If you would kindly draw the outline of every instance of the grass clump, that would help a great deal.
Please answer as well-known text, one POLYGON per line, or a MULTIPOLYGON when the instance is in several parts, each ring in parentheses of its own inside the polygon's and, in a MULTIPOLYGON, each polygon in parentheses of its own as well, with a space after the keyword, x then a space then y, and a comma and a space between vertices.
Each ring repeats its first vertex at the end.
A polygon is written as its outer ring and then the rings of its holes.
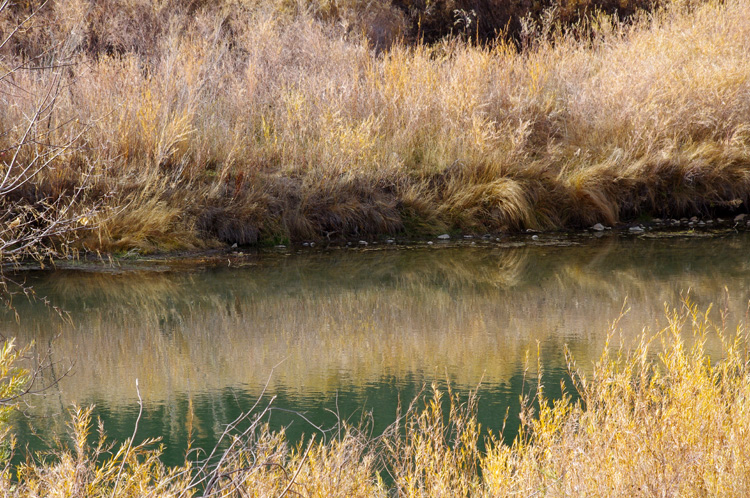
POLYGON ((554 496, 741 496, 748 494, 747 430, 750 419, 747 415, 747 403, 750 386, 748 379, 747 338, 743 329, 733 337, 720 334, 723 345, 723 358, 713 361, 704 350, 706 337, 715 330, 706 313, 700 313, 692 306, 682 311, 669 314, 669 327, 654 335, 645 334, 632 351, 606 349, 589 376, 580 372, 574 375, 578 400, 574 402, 567 396, 555 401, 539 396, 539 408, 535 412, 527 409, 519 438, 510 446, 495 445, 483 459, 483 475, 487 486, 500 496, 512 493, 527 495, 538 493, 554 496))
POLYGON ((575 391, 553 400, 546 397, 541 381, 531 395, 522 399, 519 435, 511 442, 490 436, 481 446, 481 429, 476 420, 475 395, 463 400, 458 395, 433 388, 429 396, 417 400, 378 438, 344 424, 326 440, 310 438, 295 445, 286 440, 284 432, 272 432, 256 416, 249 428, 230 437, 228 445, 210 462, 188 463, 178 468, 165 468, 158 460, 160 449, 151 440, 135 446, 130 440, 117 447, 107 442, 100 425, 97 445, 88 443, 92 425, 90 410, 74 409, 71 447, 46 457, 31 458, 12 476, 8 467, 2 476, 4 496, 281 496, 397 496, 418 497, 462 496, 473 497, 512 496, 747 496, 750 473, 750 415, 747 408, 750 395, 747 334, 743 327, 734 335, 714 326, 706 313, 688 304, 668 314, 669 326, 656 333, 644 333, 632 348, 607 346, 599 360, 589 370, 570 365, 575 391), (710 358, 704 347, 709 336, 718 336, 722 345, 721 358, 710 358))
POLYGON ((147 440, 138 445, 132 445, 129 439, 118 446, 108 442, 100 423, 97 443, 92 446, 89 437, 93 428, 91 413, 92 408, 84 409, 76 407, 71 412, 70 435, 72 439, 72 447, 41 457, 35 461, 30 460, 18 466, 15 479, 7 472, 2 482, 4 496, 43 497, 53 496, 64 497, 169 497, 186 496, 187 478, 186 468, 167 469, 159 460, 161 451, 154 440, 147 440))

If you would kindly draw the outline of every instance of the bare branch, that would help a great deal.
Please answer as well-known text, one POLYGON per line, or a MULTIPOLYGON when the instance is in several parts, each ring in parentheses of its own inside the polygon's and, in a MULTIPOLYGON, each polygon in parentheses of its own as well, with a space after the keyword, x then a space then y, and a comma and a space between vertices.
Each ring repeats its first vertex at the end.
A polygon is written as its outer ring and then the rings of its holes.
MULTIPOLYGON (((0 43, 0 50, 4 49, 3 48, 23 26, 31 20, 48 2, 48 0, 44 0, 44 2, 37 8, 32 11, 30 15, 17 25, 13 31, 7 36, 5 40, 0 43)), ((6 8, 10 1, 6 0, 0 7, 0 13, 6 8)))
POLYGON ((112 491, 112 498, 116 497, 118 486, 119 488, 120 477, 123 470, 137 432, 139 423, 141 419, 143 411, 143 401, 140 392, 137 377, 135 383, 139 404, 139 413, 135 423, 133 433, 128 443, 127 449, 123 455, 121 464, 115 480, 115 485, 112 491))
MULTIPOLYGON (((13 262, 31 258, 40 261, 54 257, 60 248, 68 250, 80 231, 93 228, 101 202, 85 202, 85 193, 93 177, 91 169, 78 180, 78 186, 41 199, 25 194, 29 187, 45 180, 44 172, 49 171, 74 148, 91 126, 87 124, 62 140, 56 139, 66 128, 73 126, 74 120, 68 118, 60 124, 53 122, 60 93, 65 87, 65 69, 73 65, 69 43, 62 42, 27 61, 10 63, 0 54, 0 65, 5 72, 0 79, 0 85, 16 88, 27 94, 32 103, 17 137, 9 139, 11 143, 5 146, 3 152, 11 152, 9 160, 0 163, 0 246, 0 263, 13 262), (11 77, 20 71, 48 71, 47 80, 42 93, 34 95, 17 84, 11 77)), ((44 0, 1 41, 0 50, 21 30, 26 28, 37 14, 49 1, 44 0)), ((0 13, 10 6, 10 0, 0 0, 0 13)), ((5 132, 6 139, 13 136, 5 132)))

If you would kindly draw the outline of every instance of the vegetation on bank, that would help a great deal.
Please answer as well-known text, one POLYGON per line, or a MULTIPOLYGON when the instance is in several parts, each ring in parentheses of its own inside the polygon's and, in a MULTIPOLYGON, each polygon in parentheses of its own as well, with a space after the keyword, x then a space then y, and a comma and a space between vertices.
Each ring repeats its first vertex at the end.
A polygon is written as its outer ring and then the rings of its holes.
POLYGON ((583 227, 599 222, 610 225, 645 215, 668 217, 745 210, 750 190, 750 4, 742 0, 631 2, 585 1, 524 4, 502 13, 493 0, 360 2, 246 1, 51 0, 41 3, 0 1, 0 253, 7 257, 53 257, 73 251, 165 250, 205 246, 216 242, 250 244, 260 241, 439 233, 445 230, 484 232, 583 227))
MULTIPOLYGON (((327 442, 314 438, 298 445, 286 440, 283 432, 271 432, 257 417, 246 431, 228 430, 225 434, 227 445, 206 465, 194 462, 172 469, 160 463, 158 442, 148 440, 142 444, 108 442, 100 425, 98 441, 92 445, 89 435, 95 429, 90 410, 76 408, 72 413, 70 447, 52 455, 34 455, 16 468, 6 467, 0 476, 0 494, 10 497, 181 496, 392 496, 418 497, 467 496, 747 496, 750 478, 750 415, 747 409, 750 392, 747 332, 741 327, 735 335, 713 325, 707 315, 686 304, 681 310, 669 313, 669 326, 655 334, 645 333, 632 348, 609 344, 588 375, 569 360, 577 397, 546 398, 540 382, 533 397, 522 400, 521 431, 512 443, 490 437, 480 450, 480 428, 476 422, 475 397, 462 401, 457 395, 433 390, 429 398, 416 402, 382 435, 375 438, 353 427, 342 426, 327 442), (722 358, 712 360, 703 348, 707 337, 717 333, 723 344, 722 358)), ((0 359, 3 369, 3 397, 23 386, 16 381, 22 373, 14 367, 13 345, 7 345, 0 359)), ((4 447, 10 445, 5 431, 4 447)))

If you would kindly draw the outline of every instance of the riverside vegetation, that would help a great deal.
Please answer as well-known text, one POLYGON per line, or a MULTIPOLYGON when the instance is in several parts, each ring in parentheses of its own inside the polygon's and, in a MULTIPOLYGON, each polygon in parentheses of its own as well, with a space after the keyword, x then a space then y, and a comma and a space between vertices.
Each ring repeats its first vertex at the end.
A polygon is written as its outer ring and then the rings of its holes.
MULTIPOLYGON (((494 231, 612 224, 642 215, 672 216, 742 210, 750 192, 749 153, 750 4, 741 0, 638 2, 600 3, 611 15, 587 8, 597 2, 560 2, 551 10, 508 11, 488 23, 489 2, 438 2, 432 11, 417 2, 169 1, 47 1, 43 3, 0 1, 0 259, 52 258, 78 251, 165 250, 233 243, 458 230, 494 231)), ((540 384, 523 402, 520 435, 512 442, 490 437, 481 448, 474 401, 434 390, 428 400, 417 400, 382 437, 343 424, 334 438, 294 443, 263 425, 262 406, 246 432, 229 432, 212 460, 168 468, 161 462, 158 441, 110 443, 86 407, 72 409, 71 446, 10 466, 14 441, 6 423, 0 436, 1 496, 389 496, 591 495, 596 496, 747 496, 750 469, 748 341, 744 327, 732 335, 686 304, 660 333, 644 335, 632 350, 608 346, 588 376, 569 359, 576 397, 548 400, 540 384), (720 359, 710 359, 702 346, 715 333, 725 345, 720 359)), ((1 423, 34 377, 18 365, 22 355, 6 340, 0 353, 1 423)))
POLYGON ((0 1, 0 87, 0 170, 5 178, 0 189, 0 236, 4 253, 58 256, 64 251, 144 251, 198 248, 213 244, 360 237, 399 233, 415 236, 454 230, 484 232, 583 227, 597 223, 612 224, 644 216, 673 217, 745 210, 750 187, 750 103, 750 6, 743 0, 633 2, 555 1, 510 7, 492 0, 423 2, 183 0, 137 0, 16 2, 0 1))
MULTIPOLYGON (((32 456, 14 470, 6 466, 0 477, 0 494, 10 497, 179 496, 384 496, 428 497, 554 496, 747 496, 750 471, 750 415, 747 408, 750 394, 747 332, 741 325, 735 334, 713 324, 709 315, 686 303, 679 310, 668 313, 668 325, 657 333, 645 333, 630 347, 614 345, 615 333, 588 375, 583 373, 568 354, 575 399, 569 393, 554 401, 546 397, 541 380, 522 401, 519 436, 507 443, 491 435, 480 445, 481 429, 476 420, 475 395, 465 398, 433 388, 427 397, 415 401, 387 431, 376 437, 345 423, 327 440, 311 439, 296 444, 285 439, 284 432, 272 432, 262 423, 263 407, 257 407, 248 429, 226 431, 227 444, 208 462, 187 461, 182 467, 169 468, 160 463, 158 441, 109 443, 100 424, 94 443, 90 436, 95 426, 90 409, 73 408, 70 445, 53 454, 32 456), (703 346, 709 336, 718 337, 723 345, 720 359, 710 359, 703 346)), ((3 368, 2 397, 9 400, 24 388, 25 372, 17 367, 18 353, 7 342, 0 356, 3 368)), ((6 429, 2 436, 5 462, 13 445, 6 429)))

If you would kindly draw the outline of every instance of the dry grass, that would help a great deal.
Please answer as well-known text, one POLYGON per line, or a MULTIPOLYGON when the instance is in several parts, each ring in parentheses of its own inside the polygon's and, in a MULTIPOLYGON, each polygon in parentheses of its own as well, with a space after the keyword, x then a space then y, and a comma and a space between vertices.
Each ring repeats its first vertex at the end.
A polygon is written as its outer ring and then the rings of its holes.
MULTIPOLYGON (((294 2, 148 2, 125 0, 92 3, 78 0, 49 4, 3 53, 3 65, 61 46, 75 63, 67 69, 44 135, 52 143, 64 143, 81 132, 81 137, 27 188, 17 193, 15 202, 69 195, 73 188, 86 183, 86 199, 100 208, 91 225, 97 228, 77 244, 90 250, 161 249, 202 246, 215 240, 245 244, 266 240, 370 236, 405 231, 411 235, 453 229, 479 232, 611 224, 642 215, 666 217, 745 210, 750 188, 749 151, 750 6, 745 1, 669 2, 649 16, 636 14, 628 24, 600 14, 568 29, 553 15, 526 22, 524 50, 501 40, 479 46, 451 37, 430 45, 395 42, 387 51, 375 50, 363 34, 343 21, 347 7, 342 3, 334 17, 324 4, 311 9, 294 2), (583 25, 591 36, 579 36, 583 25)), ((26 114, 47 83, 43 71, 24 71, 1 83, 5 105, 0 107, 0 152, 18 142, 26 114)))
POLYGON ((7 497, 124 497, 141 498, 146 496, 159 497, 174 497, 183 496, 189 479, 186 468, 167 469, 159 460, 161 451, 154 440, 147 440, 135 446, 129 439, 118 446, 107 441, 100 424, 97 442, 92 445, 90 437, 93 427, 90 409, 75 408, 70 411, 72 420, 70 425, 71 447, 18 466, 16 479, 12 479, 8 470, 1 476, 2 496, 7 497))
POLYGON ((482 459, 485 483, 497 495, 541 493, 550 496, 745 496, 748 492, 747 426, 748 366, 745 330, 732 337, 719 333, 725 343, 722 360, 710 359, 703 348, 706 338, 715 332, 714 325, 694 307, 686 305, 683 311, 670 313, 670 326, 655 335, 644 334, 638 347, 629 351, 607 348, 590 376, 579 374, 575 377, 580 400, 572 403, 569 397, 553 401, 539 396, 540 409, 526 411, 523 432, 511 447, 497 445, 482 459))
POLYGON ((735 335, 715 326, 695 307, 685 303, 681 309, 669 313, 669 326, 656 333, 644 333, 639 342, 630 348, 608 345, 588 376, 570 363, 577 395, 574 402, 569 393, 558 400, 548 400, 539 384, 533 397, 524 397, 520 433, 509 445, 491 438, 481 450, 474 395, 462 400, 456 394, 433 391, 409 407, 383 435, 375 438, 345 424, 329 441, 310 440, 291 446, 282 432, 272 433, 256 417, 245 432, 234 437, 216 466, 197 464, 168 470, 158 462, 159 449, 151 441, 135 447, 128 441, 111 451, 101 434, 95 447, 86 442, 93 425, 88 410, 75 409, 71 429, 73 445, 48 459, 31 460, 18 469, 17 481, 11 483, 9 471, 3 474, 3 496, 189 496, 208 492, 210 496, 282 496, 288 493, 304 496, 387 496, 391 493, 407 497, 473 496, 747 496, 750 471, 750 417, 746 406, 750 394, 746 331, 741 326, 735 335), (705 340, 717 333, 723 344, 722 358, 709 358, 704 348, 705 340))

